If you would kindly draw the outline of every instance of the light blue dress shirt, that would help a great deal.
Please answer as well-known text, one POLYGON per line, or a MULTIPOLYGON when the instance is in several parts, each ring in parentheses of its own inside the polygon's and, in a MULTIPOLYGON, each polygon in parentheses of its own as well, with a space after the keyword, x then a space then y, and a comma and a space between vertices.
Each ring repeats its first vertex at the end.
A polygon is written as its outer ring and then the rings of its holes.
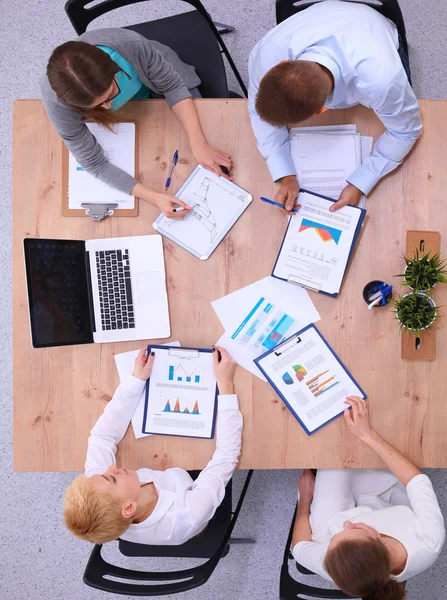
POLYGON ((373 109, 386 128, 385 132, 379 137, 371 154, 369 166, 359 166, 347 180, 367 195, 381 178, 395 169, 410 151, 420 134, 422 127, 418 102, 410 85, 398 52, 398 35, 396 26, 375 10, 365 5, 341 2, 337 0, 328 0, 317 4, 291 17, 270 31, 252 50, 249 60, 249 111, 259 150, 264 157, 274 181, 296 172, 290 152, 289 133, 287 127, 274 127, 261 120, 255 109, 255 100, 261 80, 265 73, 282 60, 304 60, 316 62, 330 70, 334 78, 334 89, 327 99, 325 106, 331 109, 342 109, 361 104, 373 109))

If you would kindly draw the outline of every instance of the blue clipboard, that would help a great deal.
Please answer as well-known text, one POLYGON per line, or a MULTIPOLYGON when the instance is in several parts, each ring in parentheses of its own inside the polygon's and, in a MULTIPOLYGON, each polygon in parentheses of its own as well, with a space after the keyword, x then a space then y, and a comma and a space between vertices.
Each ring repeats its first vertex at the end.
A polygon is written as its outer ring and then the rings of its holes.
MULTIPOLYGON (((173 434, 166 434, 154 433, 145 429, 147 414, 150 383, 150 378, 146 381, 145 392, 145 402, 143 418, 142 433, 148 434, 169 436, 170 437, 181 437, 205 439, 213 439, 214 437, 217 412, 217 403, 219 392, 217 384, 216 385, 216 390, 214 404, 213 421, 210 436, 180 436, 173 434)), ((212 349, 193 348, 185 347, 161 345, 149 344, 146 351, 149 353, 154 349, 173 350, 180 351, 184 350, 189 351, 196 351, 200 353, 213 353, 212 349)))
POLYGON ((262 355, 253 360, 264 375, 268 381, 296 419, 300 424, 309 437, 317 431, 342 415, 343 411, 336 415, 314 430, 310 432, 293 409, 283 394, 279 390, 272 381, 269 376, 259 363, 263 358, 275 352, 275 353, 294 339, 298 337, 311 328, 315 330, 327 348, 343 369, 351 380, 361 392, 364 399, 367 399, 367 395, 354 378, 342 362, 329 344, 318 329, 314 324, 310 324, 298 332, 286 339, 273 349, 266 352, 262 355))
MULTIPOLYGON (((354 235, 351 247, 345 267, 343 278, 351 259, 356 242, 361 230, 366 213, 366 209, 361 208, 350 205, 347 205, 360 211, 361 213, 354 235)), ((274 273, 286 238, 291 221, 290 219, 276 260, 272 271, 271 276, 278 279, 289 282, 288 279, 276 276, 274 273)), ((337 201, 332 198, 304 189, 300 189, 300 193, 303 192, 335 203, 337 201)), ((338 296, 338 292, 333 294, 326 292, 322 290, 318 291, 304 285, 294 282, 290 282, 296 285, 300 285, 310 290, 336 298, 338 296)))

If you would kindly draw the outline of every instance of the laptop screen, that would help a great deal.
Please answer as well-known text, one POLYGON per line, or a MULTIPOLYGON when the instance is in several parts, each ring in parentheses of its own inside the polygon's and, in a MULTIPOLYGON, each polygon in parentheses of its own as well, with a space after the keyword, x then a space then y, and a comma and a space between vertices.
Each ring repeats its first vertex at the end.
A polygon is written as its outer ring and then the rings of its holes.
POLYGON ((32 340, 34 348, 90 343, 93 342, 88 287, 89 283, 85 255, 85 243, 81 241, 38 239, 26 238, 24 244, 32 340))

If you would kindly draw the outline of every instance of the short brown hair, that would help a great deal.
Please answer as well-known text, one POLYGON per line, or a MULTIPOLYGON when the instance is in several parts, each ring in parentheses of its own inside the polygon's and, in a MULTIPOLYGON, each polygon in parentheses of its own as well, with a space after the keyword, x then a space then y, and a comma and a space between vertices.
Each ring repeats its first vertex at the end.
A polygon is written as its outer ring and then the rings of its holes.
POLYGON ((364 600, 404 600, 406 596, 403 585, 391 579, 391 563, 388 550, 380 540, 371 539, 367 541, 357 541, 349 540, 341 542, 327 552, 324 563, 324 568, 339 588, 347 594, 356 598, 360 597, 364 600))
POLYGON ((272 125, 280 127, 286 125, 298 123, 311 117, 323 106, 330 92, 330 79, 324 72, 321 66, 314 62, 298 60, 290 60, 278 64, 267 72, 261 80, 255 103, 256 110, 261 119, 272 125))
POLYGON ((66 490, 64 517, 65 524, 74 535, 81 539, 100 544, 114 540, 124 533, 132 522, 132 518, 124 518, 121 513, 121 507, 110 494, 105 494, 97 491, 92 480, 84 475, 79 475, 66 490))
POLYGON ((106 52, 88 43, 77 41, 69 41, 57 47, 51 55, 47 67, 47 76, 51 87, 59 99, 85 116, 106 127, 110 128, 111 124, 117 123, 120 119, 110 111, 101 107, 89 110, 95 103, 98 97, 103 96, 111 86, 114 77, 121 69, 110 57, 106 52))

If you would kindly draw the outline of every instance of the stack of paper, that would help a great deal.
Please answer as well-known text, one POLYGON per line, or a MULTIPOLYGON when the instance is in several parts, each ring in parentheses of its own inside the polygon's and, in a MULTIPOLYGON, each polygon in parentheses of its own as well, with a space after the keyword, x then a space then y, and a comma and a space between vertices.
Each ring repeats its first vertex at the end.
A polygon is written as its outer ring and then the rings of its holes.
POLYGON ((238 290, 213 302, 212 305, 224 328, 225 332, 216 345, 224 347, 231 355, 237 363, 265 381, 265 377, 254 363, 254 359, 275 347, 287 338, 308 325, 320 319, 319 314, 305 289, 271 277, 267 277, 244 288, 238 290))
POLYGON ((290 129, 291 153, 297 173, 298 181, 301 188, 326 196, 333 199, 338 199, 342 190, 347 184, 347 178, 362 164, 367 164, 372 147, 373 137, 360 136, 355 124, 314 127, 299 127, 290 129))

